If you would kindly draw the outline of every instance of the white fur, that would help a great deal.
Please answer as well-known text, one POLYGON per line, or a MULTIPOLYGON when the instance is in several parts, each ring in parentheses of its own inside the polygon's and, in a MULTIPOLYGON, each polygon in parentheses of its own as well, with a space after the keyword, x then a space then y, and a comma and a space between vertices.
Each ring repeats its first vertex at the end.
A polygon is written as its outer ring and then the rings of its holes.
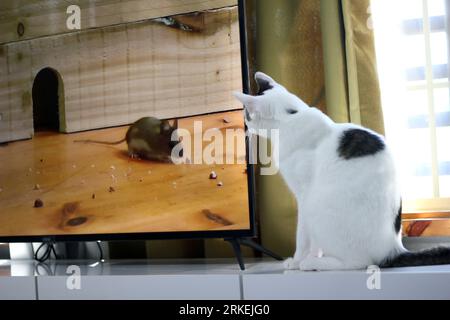
POLYGON ((279 170, 285 181, 295 196, 298 204, 297 247, 294 257, 286 260, 285 265, 287 269, 316 270, 361 269, 371 265, 379 264, 385 259, 405 251, 401 241, 401 232, 397 235, 393 226, 400 202, 400 195, 396 179, 394 164, 388 147, 374 155, 347 160, 340 158, 337 151, 340 139, 344 131, 350 128, 358 128, 377 134, 369 130, 353 124, 336 124, 318 109, 310 107, 267 75, 259 72, 255 76, 257 81, 268 80, 273 87, 260 96, 251 96, 239 93, 234 94, 245 106, 252 120, 246 121, 248 127, 255 129, 279 129, 279 170), (297 109, 297 114, 288 114, 287 109, 297 109))

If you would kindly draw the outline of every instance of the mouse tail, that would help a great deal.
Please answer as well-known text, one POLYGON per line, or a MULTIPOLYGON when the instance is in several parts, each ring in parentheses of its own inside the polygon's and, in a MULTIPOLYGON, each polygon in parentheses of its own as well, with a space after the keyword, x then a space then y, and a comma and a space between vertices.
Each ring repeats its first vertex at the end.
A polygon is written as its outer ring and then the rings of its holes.
POLYGON ((79 143, 94 143, 98 144, 113 145, 117 145, 122 143, 126 141, 126 138, 124 138, 118 141, 109 142, 109 141, 91 140, 74 140, 74 142, 79 143))

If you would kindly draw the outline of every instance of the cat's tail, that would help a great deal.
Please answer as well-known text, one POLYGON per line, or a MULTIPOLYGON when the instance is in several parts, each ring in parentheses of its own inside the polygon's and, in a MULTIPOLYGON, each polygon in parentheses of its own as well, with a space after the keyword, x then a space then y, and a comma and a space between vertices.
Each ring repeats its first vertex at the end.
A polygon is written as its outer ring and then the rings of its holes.
POLYGON ((450 247, 436 247, 415 252, 405 251, 385 260, 385 261, 379 266, 383 268, 400 267, 418 266, 435 265, 439 265, 450 264, 450 247))

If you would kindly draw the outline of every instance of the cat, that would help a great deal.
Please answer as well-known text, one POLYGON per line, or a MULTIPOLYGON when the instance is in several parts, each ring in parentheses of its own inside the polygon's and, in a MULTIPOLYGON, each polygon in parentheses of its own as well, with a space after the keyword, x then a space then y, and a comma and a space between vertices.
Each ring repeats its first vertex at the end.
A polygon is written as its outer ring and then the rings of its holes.
POLYGON ((339 124, 334 122, 318 109, 309 106, 299 98, 292 94, 266 74, 257 71, 255 78, 259 88, 258 94, 254 96, 236 92, 235 96, 244 106, 244 115, 246 124, 249 130, 272 129, 279 129, 279 141, 270 141, 277 144, 279 155, 279 172, 295 196, 298 206, 298 216, 296 242, 296 251, 293 257, 286 260, 284 264, 287 269, 299 269, 304 271, 362 269, 375 265, 382 267, 393 267, 444 264, 450 264, 450 248, 438 247, 418 252, 410 252, 403 247, 401 234, 401 197, 393 157, 384 137, 366 128, 351 123, 339 124))

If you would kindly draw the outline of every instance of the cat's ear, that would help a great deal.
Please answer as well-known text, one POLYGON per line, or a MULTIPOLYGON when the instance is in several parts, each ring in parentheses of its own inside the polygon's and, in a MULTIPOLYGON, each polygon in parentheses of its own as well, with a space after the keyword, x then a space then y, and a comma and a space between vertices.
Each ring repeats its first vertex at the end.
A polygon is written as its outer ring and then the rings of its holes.
POLYGON ((258 71, 255 74, 255 79, 257 82, 261 81, 265 81, 271 84, 276 84, 276 81, 268 75, 262 72, 258 71))
POLYGON ((277 85, 276 81, 274 80, 269 76, 259 71, 255 73, 255 79, 258 85, 258 95, 262 95, 265 91, 272 89, 273 87, 277 85))
POLYGON ((256 102, 256 98, 258 97, 238 92, 233 92, 234 97, 238 100, 244 105, 249 107, 254 105, 256 102))
POLYGON ((239 92, 234 92, 233 94, 237 100, 239 100, 245 107, 251 113, 255 111, 258 97, 246 94, 239 92))

